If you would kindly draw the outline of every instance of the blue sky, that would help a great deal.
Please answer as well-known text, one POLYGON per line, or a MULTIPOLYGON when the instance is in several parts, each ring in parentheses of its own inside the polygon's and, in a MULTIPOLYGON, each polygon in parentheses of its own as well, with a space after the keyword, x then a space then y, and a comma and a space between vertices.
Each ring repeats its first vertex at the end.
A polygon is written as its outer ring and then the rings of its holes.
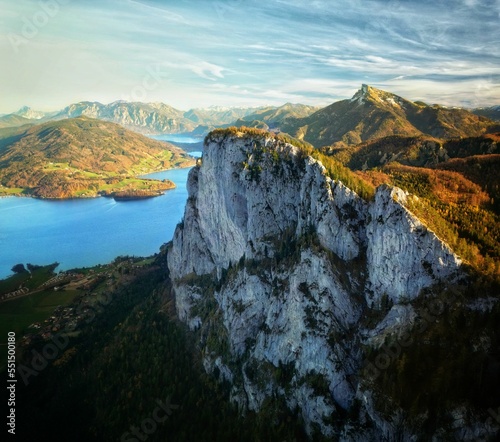
POLYGON ((385 1, 226 0, 209 1, 98 0, 0 0, 0 113, 8 113, 24 105, 43 110, 57 110, 72 102, 87 100, 107 102, 122 99, 137 101, 161 101, 181 109, 214 105, 229 106, 254 106, 290 102, 323 105, 352 96, 363 82, 415 100, 461 106, 500 105, 500 0, 436 0, 428 1, 392 0, 385 1))

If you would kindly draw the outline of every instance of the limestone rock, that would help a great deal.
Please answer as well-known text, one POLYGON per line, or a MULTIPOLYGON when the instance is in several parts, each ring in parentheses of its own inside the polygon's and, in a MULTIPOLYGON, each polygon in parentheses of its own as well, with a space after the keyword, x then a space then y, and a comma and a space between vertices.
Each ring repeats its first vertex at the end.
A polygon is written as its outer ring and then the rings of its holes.
POLYGON ((363 414, 376 426, 372 435, 358 438, 387 436, 393 427, 376 414, 370 401, 371 392, 361 395, 356 377, 361 365, 361 344, 367 336, 374 342, 411 324, 415 313, 400 303, 417 297, 420 291, 440 280, 456 278, 460 273, 461 260, 405 207, 407 195, 399 189, 383 186, 378 189, 374 201, 367 202, 341 183, 326 176, 324 167, 295 147, 271 137, 216 132, 207 138, 201 166, 190 171, 188 183, 189 196, 183 221, 177 228, 168 253, 168 264, 173 283, 179 317, 193 329, 199 329, 205 357, 205 370, 232 382, 232 398, 244 408, 258 410, 267 396, 282 396, 291 409, 298 405, 309 433, 315 423, 327 437, 335 432, 326 417, 349 408, 355 399, 365 404, 363 414), (388 315, 369 331, 361 327, 363 310, 372 305, 378 306, 384 295, 395 304, 388 315))

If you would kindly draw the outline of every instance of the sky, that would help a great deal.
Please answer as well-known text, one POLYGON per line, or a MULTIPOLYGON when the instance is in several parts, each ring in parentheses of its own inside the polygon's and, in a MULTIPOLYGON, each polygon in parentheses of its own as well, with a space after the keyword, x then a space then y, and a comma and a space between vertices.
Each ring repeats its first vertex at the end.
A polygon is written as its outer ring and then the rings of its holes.
POLYGON ((363 83, 392 92, 409 99, 454 106, 474 107, 500 105, 500 0, 338 0, 220 0, 214 1, 192 0, 0 0, 0 113, 10 113, 25 105, 44 111, 58 110, 71 103, 86 100, 107 103, 117 100, 163 102, 180 109, 220 106, 280 105, 288 102, 323 105, 351 97, 363 83))

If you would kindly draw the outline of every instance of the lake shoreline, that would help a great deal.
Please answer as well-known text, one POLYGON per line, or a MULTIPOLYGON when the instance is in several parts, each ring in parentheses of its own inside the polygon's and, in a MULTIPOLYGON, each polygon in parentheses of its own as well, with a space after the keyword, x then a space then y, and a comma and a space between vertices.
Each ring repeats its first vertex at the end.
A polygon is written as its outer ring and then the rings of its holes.
MULTIPOLYGON (((46 197, 28 194, 18 193, 13 194, 0 195, 0 198, 9 198, 13 197, 20 198, 29 198, 46 201, 60 201, 79 200, 92 199, 104 197, 110 197, 114 198, 112 194, 102 194, 78 196, 66 197, 59 198, 55 197, 46 197)), ((161 181, 154 178, 147 178, 147 175, 184 169, 195 167, 196 163, 196 158, 194 163, 189 165, 185 165, 178 167, 163 169, 154 170, 147 173, 143 175, 138 175, 130 178, 149 179, 157 181, 161 181)), ((163 190, 161 194, 153 196, 161 196, 169 190, 174 190, 176 187, 175 183, 171 182, 173 183, 173 187, 163 190)))

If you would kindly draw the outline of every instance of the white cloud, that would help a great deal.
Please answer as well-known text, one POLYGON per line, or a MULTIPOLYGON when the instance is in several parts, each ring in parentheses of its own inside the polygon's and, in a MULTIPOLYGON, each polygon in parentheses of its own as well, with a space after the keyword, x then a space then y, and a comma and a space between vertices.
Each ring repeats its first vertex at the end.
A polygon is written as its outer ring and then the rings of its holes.
POLYGON ((214 81, 218 78, 224 78, 223 71, 225 70, 224 68, 211 63, 205 62, 203 61, 191 66, 191 69, 194 73, 203 78, 214 81))

